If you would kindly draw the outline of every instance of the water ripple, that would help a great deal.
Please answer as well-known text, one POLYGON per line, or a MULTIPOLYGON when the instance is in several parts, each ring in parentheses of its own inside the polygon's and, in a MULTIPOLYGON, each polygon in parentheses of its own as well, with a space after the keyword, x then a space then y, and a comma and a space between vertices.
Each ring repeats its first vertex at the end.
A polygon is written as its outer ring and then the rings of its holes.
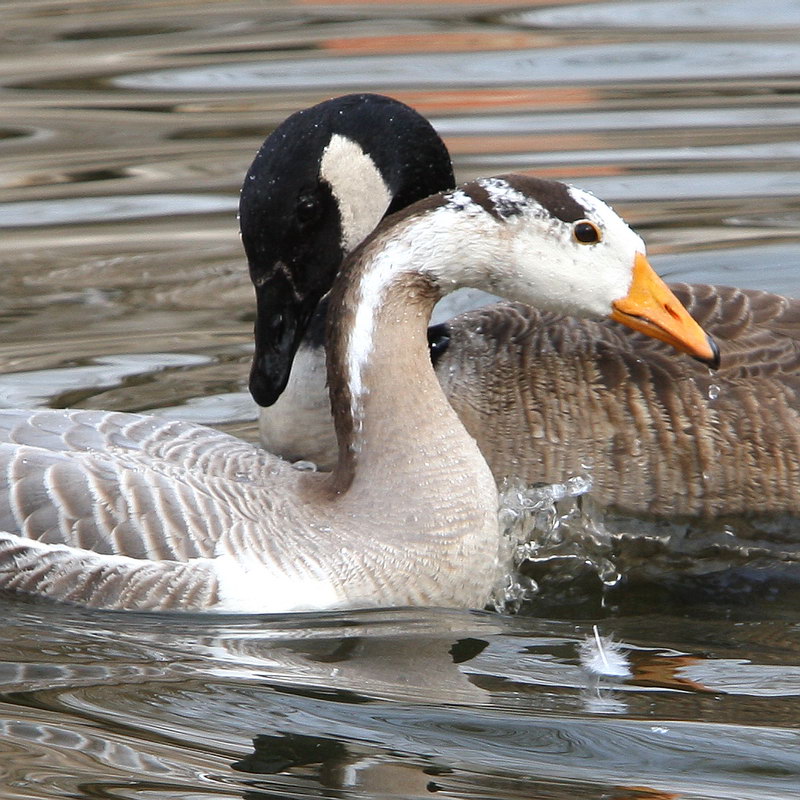
POLYGON ((211 213, 222 211, 236 211, 238 199, 222 195, 166 194, 152 194, 133 196, 78 197, 55 200, 40 200, 0 203, 0 228, 103 222, 175 215, 211 213))
POLYGON ((435 53, 356 57, 285 59, 245 63, 144 71, 112 78, 112 84, 120 88, 156 91, 270 90, 337 89, 373 87, 396 88, 406 86, 496 86, 615 83, 650 80, 666 81, 723 79, 727 80, 760 77, 794 77, 800 70, 800 43, 772 43, 769 48, 758 42, 705 43, 702 47, 688 41, 644 44, 631 43, 483 53, 435 53))
POLYGON ((526 11, 506 16, 509 21, 534 27, 580 28, 599 26, 623 30, 627 28, 654 30, 705 31, 738 30, 749 32, 754 30, 800 28, 800 3, 796 0, 778 0, 760 6, 756 14, 751 0, 656 0, 655 2, 607 3, 580 4, 526 11))

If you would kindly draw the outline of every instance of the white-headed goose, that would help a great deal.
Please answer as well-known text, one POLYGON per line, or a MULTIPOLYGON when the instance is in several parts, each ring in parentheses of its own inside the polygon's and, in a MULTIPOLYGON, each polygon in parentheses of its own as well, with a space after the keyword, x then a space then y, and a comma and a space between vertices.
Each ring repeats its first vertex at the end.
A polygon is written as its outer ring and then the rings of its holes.
POLYGON ((647 330, 710 362, 717 357, 713 344, 646 264, 643 241, 604 204, 584 192, 551 182, 513 176, 478 181, 417 203, 382 225, 351 255, 333 289, 328 334, 328 379, 339 445, 337 466, 328 474, 300 471, 264 450, 208 428, 133 414, 78 410, 0 411, 0 584, 0 588, 105 608, 212 610, 260 612, 419 604, 481 608, 489 596, 499 569, 498 498, 492 473, 442 392, 430 362, 426 332, 433 304, 444 294, 463 285, 487 289, 530 304, 571 314, 612 314, 632 324, 645 317, 647 330))
MULTIPOLYGON (((603 505, 627 514, 666 517, 800 513, 800 302, 768 293, 702 285, 676 284, 670 288, 719 343, 723 359, 718 372, 675 354, 670 346, 607 320, 583 320, 552 311, 501 303, 464 314, 429 330, 436 372, 451 405, 479 446, 497 480, 514 474, 528 483, 554 483, 587 471, 593 479, 593 494, 603 505)), ((285 394, 276 401, 288 378, 293 348, 303 331, 291 326, 292 342, 273 333, 297 319, 298 307, 306 317, 333 280, 331 263, 344 255, 383 212, 397 210, 400 201, 432 189, 420 176, 450 184, 449 156, 432 128, 408 107, 384 97, 361 95, 330 100, 290 118, 285 125, 298 137, 305 125, 313 125, 316 145, 298 156, 315 175, 294 182, 298 155, 284 157, 280 138, 270 137, 248 173, 241 200, 242 233, 259 302, 251 392, 262 408, 260 424, 264 446, 291 459, 308 458, 327 468, 336 460, 335 441, 324 390, 323 309, 312 321, 285 394), (303 253, 282 235, 298 197, 316 196, 313 220, 305 227, 303 253), (280 176, 280 195, 265 188, 280 176)))

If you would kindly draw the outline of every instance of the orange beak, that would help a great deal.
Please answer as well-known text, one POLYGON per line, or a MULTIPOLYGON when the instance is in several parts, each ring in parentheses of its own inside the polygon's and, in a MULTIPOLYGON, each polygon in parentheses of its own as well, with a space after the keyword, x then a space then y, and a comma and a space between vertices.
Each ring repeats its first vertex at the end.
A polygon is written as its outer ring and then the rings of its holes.
POLYGON ((718 368, 720 357, 718 347, 714 341, 692 317, 663 281, 654 271, 643 254, 637 253, 633 270, 633 280, 627 296, 613 302, 611 318, 633 329, 665 342, 714 368, 718 368))

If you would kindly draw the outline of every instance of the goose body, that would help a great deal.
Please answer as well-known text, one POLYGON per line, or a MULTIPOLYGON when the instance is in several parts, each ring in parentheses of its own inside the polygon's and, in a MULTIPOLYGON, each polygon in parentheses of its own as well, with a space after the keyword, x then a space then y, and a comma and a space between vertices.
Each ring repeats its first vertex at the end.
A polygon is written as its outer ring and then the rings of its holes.
MULTIPOLYGON (((665 518, 718 517, 743 514, 800 515, 800 301, 768 293, 697 284, 672 287, 686 307, 720 343, 721 369, 712 372, 702 364, 676 355, 672 346, 606 319, 588 320, 503 302, 465 313, 429 330, 436 372, 449 402, 478 444, 498 483, 512 475, 528 483, 558 483, 575 474, 590 474, 593 496, 604 506, 629 515, 665 518)), ((336 460, 335 436, 320 376, 324 374, 323 304, 301 345, 284 394, 279 396, 291 360, 277 355, 266 324, 258 326, 250 391, 260 405, 260 434, 266 447, 291 459, 309 459, 328 469, 336 460)), ((402 122, 415 112, 389 99, 362 95, 360 104, 348 96, 308 110, 302 119, 328 132, 321 145, 334 136, 351 136, 350 161, 337 179, 358 182, 363 174, 391 175, 406 197, 431 189, 414 177, 428 172, 432 181, 449 181, 451 174, 442 163, 446 150, 430 126, 402 122), (380 125, 385 149, 376 155, 360 144, 365 126, 374 138, 380 125), (410 161, 408 136, 417 140, 417 161, 410 161), (403 143, 403 160, 394 160, 392 142, 403 143), (406 183, 401 182, 404 165, 410 170, 406 183), (360 149, 369 159, 352 157, 360 149), (346 116, 347 131, 338 127, 346 116)), ((327 290, 332 270, 310 257, 292 260, 297 282, 306 287, 305 300, 316 302, 327 290)), ((260 206, 262 219, 281 216, 282 198, 257 196, 243 192, 242 206, 260 206)), ((270 260, 270 250, 250 251, 250 267, 257 284, 270 260)), ((352 210, 339 211, 335 203, 347 203, 347 191, 334 189, 330 214, 344 221, 356 217, 352 210)), ((372 220, 360 219, 359 231, 377 223, 385 199, 372 206, 372 220)), ((255 185, 266 180, 269 171, 256 161, 249 172, 255 185)), ((269 292, 276 309, 281 292, 269 281, 257 292, 269 292)), ((382 196, 397 209, 397 198, 386 180, 382 196)), ((356 237, 342 235, 339 257, 356 237)), ((314 152, 302 156, 314 165, 314 152)), ((245 244, 252 233, 243 225, 245 244)), ((286 296, 286 307, 297 301, 286 296)))
POLYGON ((800 516, 800 301, 765 292, 698 284, 670 284, 671 290, 720 346, 721 364, 715 371, 691 359, 675 357, 666 344, 602 320, 578 319, 514 304, 495 304, 456 318, 439 331, 450 342, 440 355, 435 369, 448 399, 479 446, 496 476, 511 475, 533 482, 558 483, 573 475, 591 476, 593 497, 604 507, 625 516, 653 517, 659 520, 704 519, 744 515, 775 520, 783 515, 800 516))
POLYGON ((428 357, 427 324, 435 301, 460 285, 493 290, 517 300, 570 313, 653 319, 649 327, 700 358, 715 360, 713 344, 647 266, 642 241, 608 207, 586 193, 554 183, 512 176, 473 183, 418 203, 383 225, 351 256, 333 289, 328 332, 328 380, 338 442, 338 462, 330 474, 301 471, 256 447, 205 427, 133 414, 62 410, 0 411, 0 588, 103 608, 266 612, 418 604, 480 608, 487 600, 500 570, 496 488, 493 477, 475 442, 444 397, 428 357))

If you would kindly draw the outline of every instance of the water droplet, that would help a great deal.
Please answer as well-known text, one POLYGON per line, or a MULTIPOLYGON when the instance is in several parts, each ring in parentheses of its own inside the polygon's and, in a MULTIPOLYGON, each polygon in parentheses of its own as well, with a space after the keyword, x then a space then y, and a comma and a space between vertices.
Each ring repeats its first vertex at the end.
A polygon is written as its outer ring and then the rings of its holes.
POLYGON ((708 398, 713 401, 717 399, 720 394, 720 387, 716 384, 711 384, 708 388, 708 398))

